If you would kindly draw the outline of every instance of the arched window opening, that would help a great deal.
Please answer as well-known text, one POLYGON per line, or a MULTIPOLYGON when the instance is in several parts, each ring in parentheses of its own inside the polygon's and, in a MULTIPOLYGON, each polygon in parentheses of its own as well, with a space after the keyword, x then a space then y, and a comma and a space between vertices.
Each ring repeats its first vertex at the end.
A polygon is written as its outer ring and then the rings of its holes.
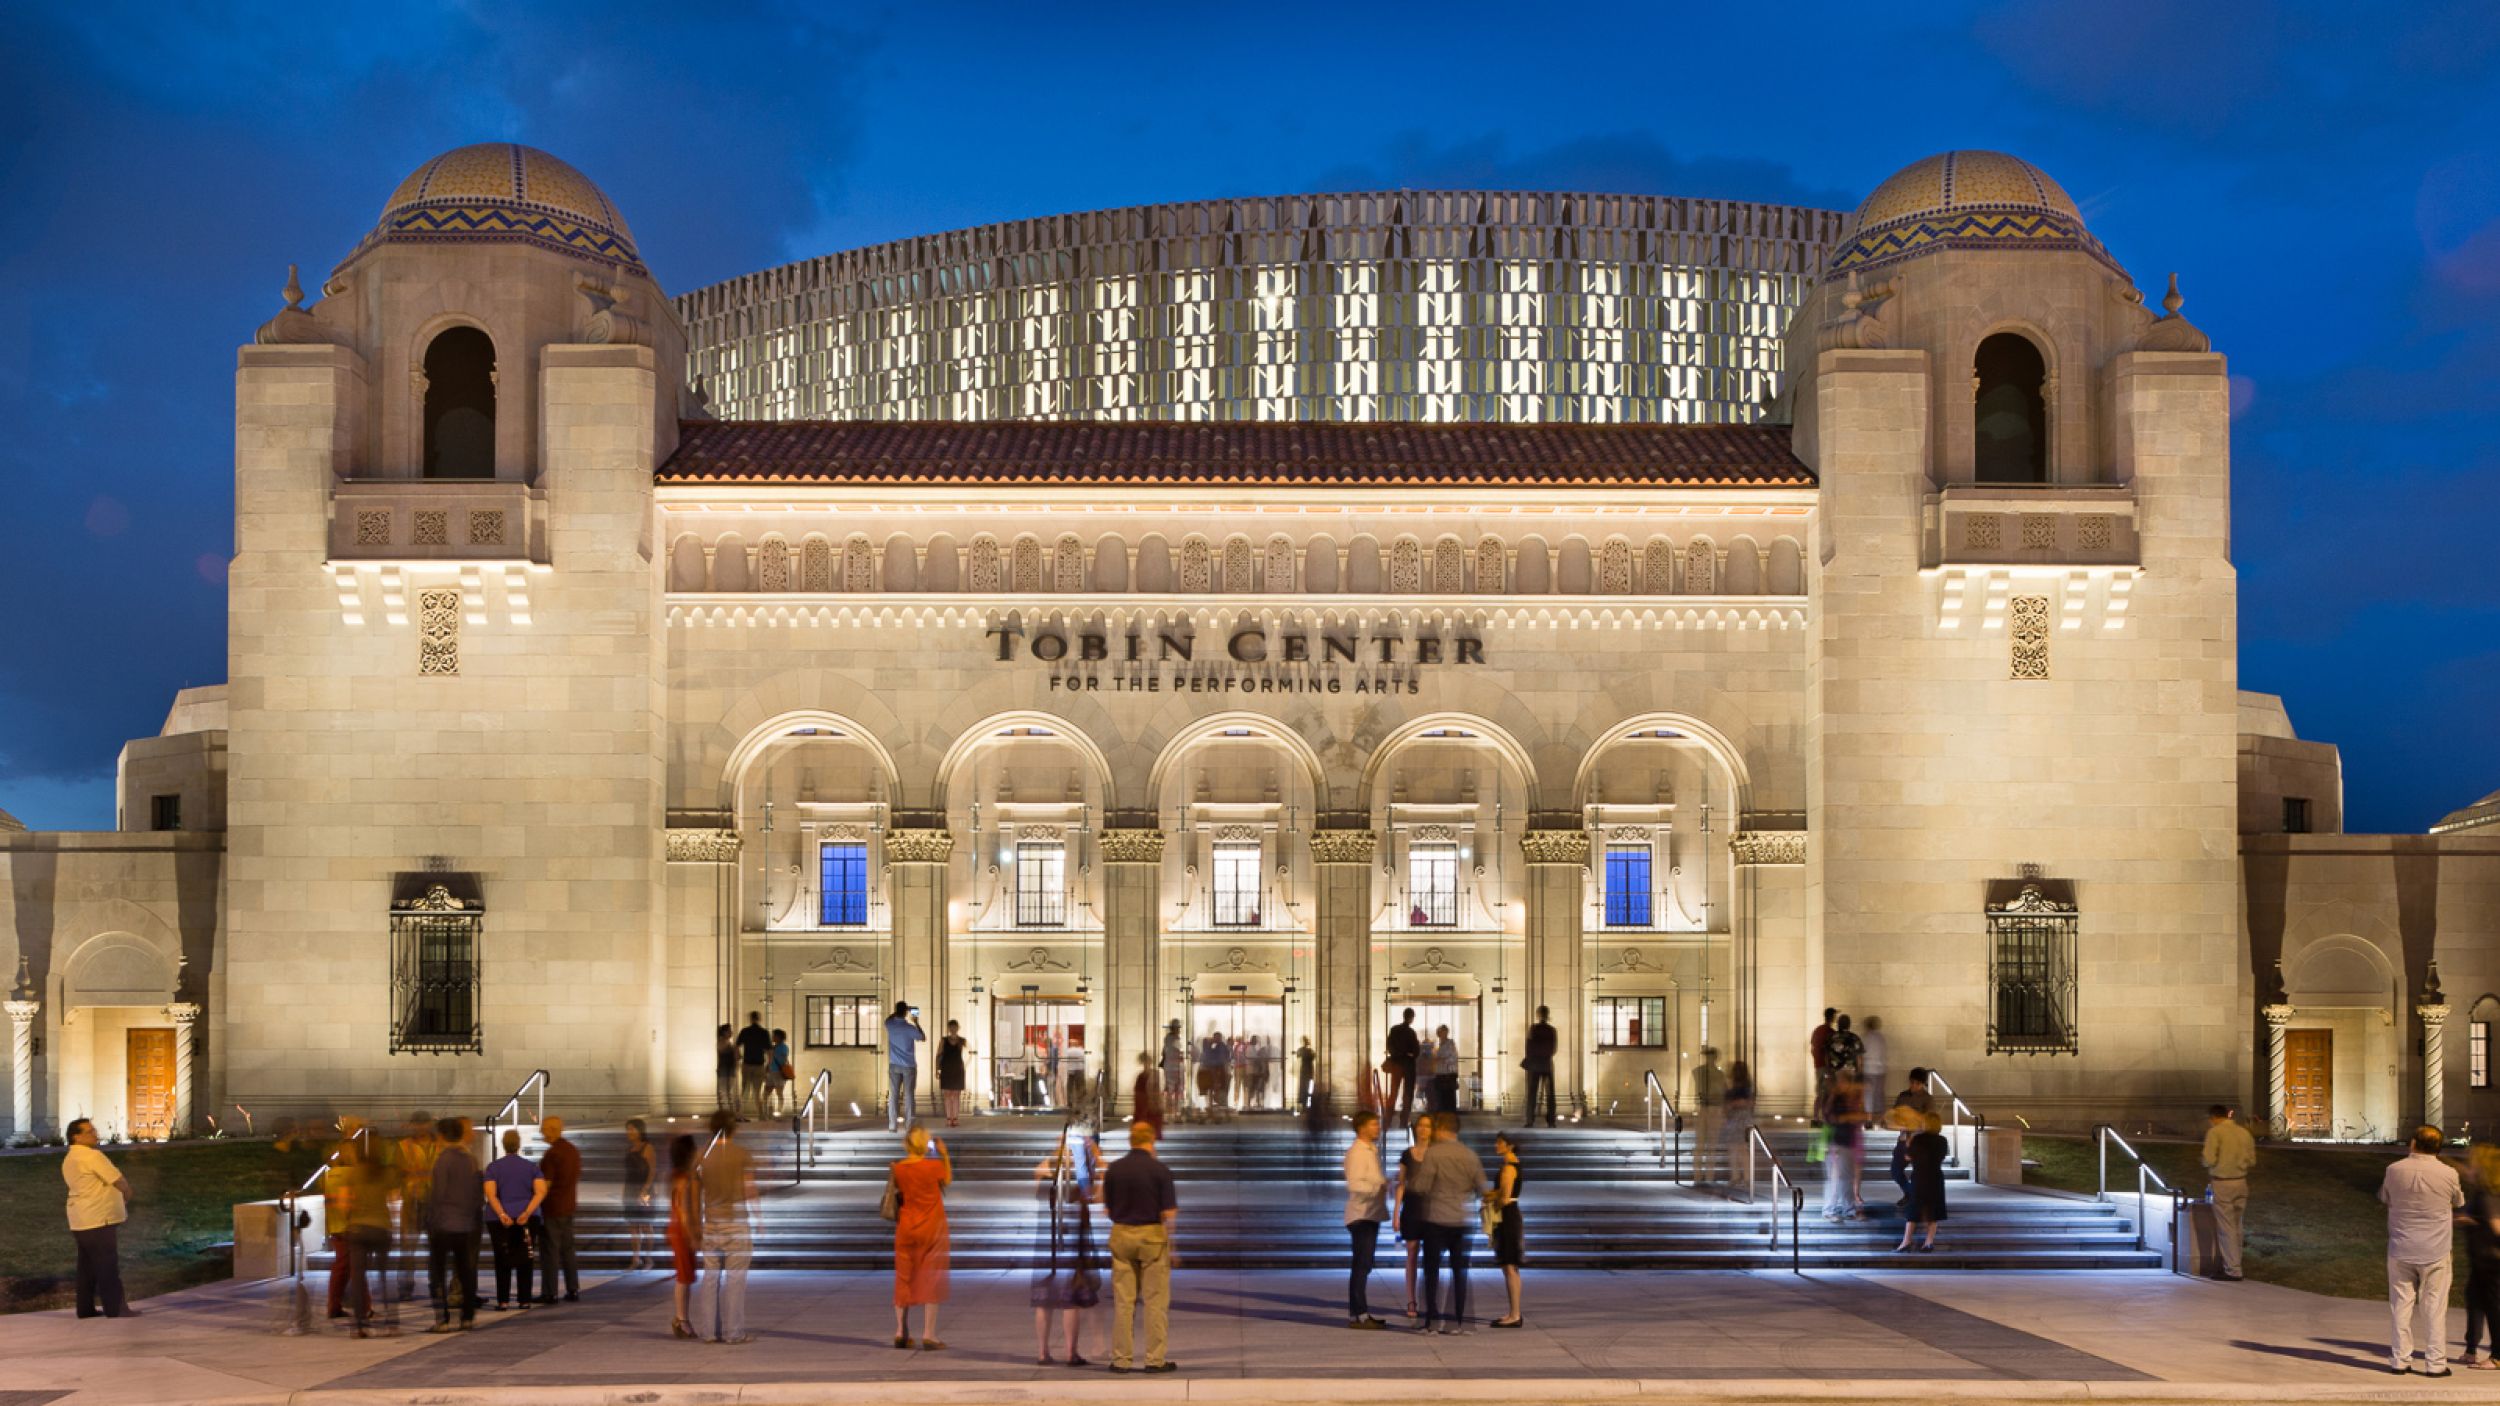
POLYGON ((1984 483, 2047 483, 2047 432, 2044 389, 2047 368, 2039 350, 2029 339, 2014 333, 1996 333, 1982 340, 1975 355, 1974 456, 1975 480, 1984 483))
POLYGON ((457 326, 440 333, 427 347, 423 367, 423 476, 430 479, 493 478, 495 473, 495 356, 492 341, 476 327, 457 326))

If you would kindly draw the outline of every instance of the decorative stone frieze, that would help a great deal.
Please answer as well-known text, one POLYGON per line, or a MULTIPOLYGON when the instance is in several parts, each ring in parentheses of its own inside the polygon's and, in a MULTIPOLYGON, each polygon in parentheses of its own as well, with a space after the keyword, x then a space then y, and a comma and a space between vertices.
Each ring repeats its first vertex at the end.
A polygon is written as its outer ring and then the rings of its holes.
POLYGON ((740 837, 736 829, 703 827, 672 827, 666 833, 666 860, 675 863, 728 863, 737 860, 741 847, 740 837))
POLYGON ((896 829, 885 832, 885 859, 888 864, 920 863, 945 863, 951 856, 954 840, 951 831, 940 829, 896 829))
POLYGON ((1370 864, 1377 850, 1377 835, 1369 830, 1350 829, 1346 830, 1317 830, 1312 832, 1310 839, 1312 858, 1316 864, 1370 864))
POLYGON ((1105 863, 1159 864, 1163 856, 1166 837, 1162 829, 1104 829, 1099 835, 1099 855, 1105 863))
POLYGON ((1522 835, 1522 849, 1525 862, 1532 865, 1544 864, 1585 866, 1589 862, 1590 847, 1589 838, 1585 830, 1529 830, 1522 835))
POLYGON ((429 588, 417 592, 420 652, 419 671, 421 675, 455 675, 459 673, 459 637, 461 618, 461 592, 453 588, 429 588))
POLYGON ((2010 678, 2017 680, 2045 680, 2050 677, 2049 658, 2050 600, 2046 595, 2018 595, 2011 599, 2011 641, 2010 678))
POLYGON ((1734 862, 1741 866, 1785 866, 1802 865, 1806 859, 1807 831, 1746 831, 1733 836, 1730 846, 1734 862))

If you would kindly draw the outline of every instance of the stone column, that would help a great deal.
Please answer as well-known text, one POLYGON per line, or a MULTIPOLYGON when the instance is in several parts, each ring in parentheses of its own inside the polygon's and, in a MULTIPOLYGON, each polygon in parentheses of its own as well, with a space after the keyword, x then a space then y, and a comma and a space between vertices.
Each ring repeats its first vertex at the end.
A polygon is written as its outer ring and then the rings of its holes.
POLYGON ((1165 835, 1160 829, 1132 828, 1101 831, 1098 854, 1105 867, 1105 990, 1102 995, 1106 1028, 1100 1041, 1101 1075, 1110 1080, 1112 1107, 1125 1108, 1122 1097, 1131 1086, 1136 1053, 1160 1049, 1153 1023, 1160 971, 1157 915, 1165 835))
MULTIPOLYGON (((946 891, 947 867, 954 846, 951 831, 944 829, 892 829, 885 832, 884 851, 892 925, 892 985, 885 997, 888 1010, 894 1001, 906 1001, 921 1007, 924 1025, 934 1035, 942 1033, 947 997, 942 966, 948 934, 946 891)), ((933 1088, 935 1079, 924 1074, 923 1083, 933 1088)), ((877 1074, 880 1087, 885 1083, 882 1067, 877 1074)))
POLYGON ((2295 1009, 2291 1004, 2276 1002, 2261 1008, 2268 1030, 2267 1076, 2268 1080, 2268 1129, 2279 1135, 2288 1135, 2287 1101, 2287 1068, 2285 1058, 2286 1031, 2295 1009))
POLYGON ((195 1023, 203 1009, 196 1003, 176 1002, 165 1006, 165 1013, 174 1021, 175 1037, 173 1111, 168 1139, 187 1136, 193 1131, 194 1102, 195 1023))
POLYGON ((2414 1009, 2423 1026, 2423 1124, 2435 1128, 2444 1128, 2444 1026, 2451 1008, 2443 1002, 2418 1004, 2414 1009))
POLYGON ((1589 1087, 1595 1064, 1588 1031, 1589 994, 1585 985, 1587 963, 1582 932, 1590 841, 1586 831, 1578 829, 1531 829, 1522 835, 1522 851, 1528 870, 1526 926, 1527 965, 1530 977, 1529 1007, 1547 1006, 1557 1035, 1556 1097, 1563 1110, 1571 1110, 1589 1087))
POLYGON ((1370 924, 1372 913, 1371 878, 1378 836, 1367 828, 1317 829, 1309 834, 1316 886, 1315 937, 1318 1018, 1314 1035, 1321 1070, 1338 1108, 1350 1110, 1361 1105, 1369 1071, 1374 1068, 1378 1013, 1373 1008, 1370 924))
POLYGON ((34 1132, 34 1114, 32 1068, 34 1023, 40 1012, 40 1002, 28 999, 10 999, 0 1006, 6 1013, 11 1024, 12 1044, 12 1085, 11 1128, 13 1136, 26 1137, 34 1132))

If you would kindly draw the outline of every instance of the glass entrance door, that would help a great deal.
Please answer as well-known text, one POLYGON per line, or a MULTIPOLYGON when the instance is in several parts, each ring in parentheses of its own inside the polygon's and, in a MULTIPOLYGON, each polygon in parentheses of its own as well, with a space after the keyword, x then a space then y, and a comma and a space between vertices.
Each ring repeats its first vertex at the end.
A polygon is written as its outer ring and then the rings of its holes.
POLYGON ((1477 998, 1454 999, 1445 995, 1427 1000, 1391 995, 1387 1003, 1384 1029, 1395 1027, 1409 1009, 1416 1013, 1414 1024, 1421 1046, 1415 1107, 1426 1108, 1433 1094, 1438 1030, 1446 1026, 1458 1052, 1457 1108, 1463 1111, 1483 1108, 1483 1064, 1478 1023, 1481 1000, 1477 998))
POLYGON ((1284 1109, 1292 1096, 1283 1050, 1284 1002, 1278 997, 1201 998, 1194 1001, 1191 1093, 1196 1107, 1255 1111, 1284 1109), (1223 1043, 1223 1060, 1211 1059, 1209 1036, 1223 1043))
POLYGON ((1058 1110, 1089 1094, 1093 1076, 1085 1001, 1072 998, 1021 998, 994 1000, 991 1038, 991 1095, 993 1108, 1024 1110, 1058 1110))

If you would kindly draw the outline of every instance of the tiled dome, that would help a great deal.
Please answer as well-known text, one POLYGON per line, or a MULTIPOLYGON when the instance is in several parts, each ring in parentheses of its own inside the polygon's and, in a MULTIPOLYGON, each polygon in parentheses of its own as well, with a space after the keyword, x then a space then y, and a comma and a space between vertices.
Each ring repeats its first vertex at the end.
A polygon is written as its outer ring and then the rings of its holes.
POLYGON ((421 165, 396 187, 366 245, 388 242, 450 243, 521 242, 644 272, 624 217, 597 186, 569 164, 535 148, 509 143, 484 143, 453 149, 421 165))
POLYGON ((2056 182, 2029 162, 1995 151, 1953 151, 1929 157, 1908 166, 1879 185, 1858 208, 1829 265, 1833 273, 1875 267, 1939 249, 2011 247, 2078 249, 2111 264, 2108 254, 2086 230, 2076 204, 2056 182))

